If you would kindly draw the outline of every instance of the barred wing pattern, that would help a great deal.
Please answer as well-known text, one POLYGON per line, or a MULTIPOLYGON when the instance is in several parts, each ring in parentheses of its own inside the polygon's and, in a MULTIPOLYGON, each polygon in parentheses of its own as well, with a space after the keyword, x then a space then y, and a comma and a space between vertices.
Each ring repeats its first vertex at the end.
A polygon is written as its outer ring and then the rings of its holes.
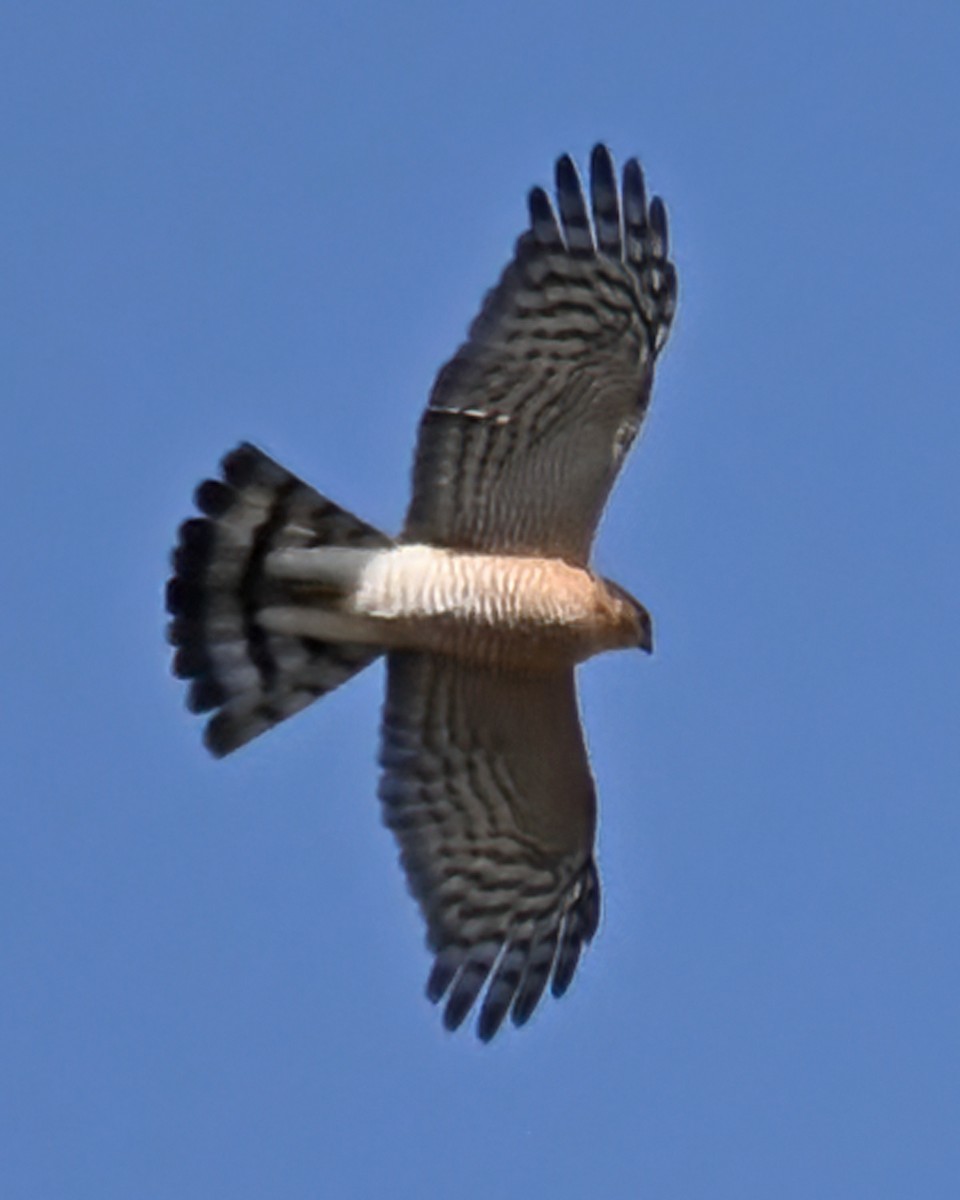
POLYGON ((596 811, 594 787, 583 742, 572 670, 537 676, 503 673, 428 654, 388 654, 388 687, 383 722, 381 761, 384 771, 380 791, 385 821, 397 837, 408 882, 428 924, 428 942, 436 957, 426 991, 434 1003, 447 996, 443 1020, 450 1030, 459 1026, 486 984, 477 1031, 484 1041, 492 1037, 509 1011, 518 1026, 528 1020, 549 981, 556 997, 569 987, 583 946, 595 934, 599 916, 599 882, 593 856, 596 811))
POLYGON ((488 294, 466 342, 439 374, 421 424, 404 539, 464 549, 554 555, 585 565, 605 501, 647 409, 656 357, 666 340, 676 304, 676 273, 668 257, 666 212, 659 197, 647 203, 642 172, 635 158, 624 165, 621 200, 612 158, 604 145, 592 151, 589 210, 573 160, 564 155, 555 166, 559 219, 546 192, 537 187, 529 195, 530 224, 497 286, 488 294))

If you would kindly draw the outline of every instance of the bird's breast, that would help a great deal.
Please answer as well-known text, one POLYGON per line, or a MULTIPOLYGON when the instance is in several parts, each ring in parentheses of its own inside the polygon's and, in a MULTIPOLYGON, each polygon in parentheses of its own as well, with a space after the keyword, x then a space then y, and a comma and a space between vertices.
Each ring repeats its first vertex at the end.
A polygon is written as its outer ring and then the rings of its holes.
POLYGON ((381 624, 386 645, 429 650, 506 665, 545 667, 566 665, 621 643, 615 602, 601 580, 590 571, 553 558, 458 552, 424 545, 406 545, 379 553, 365 566, 349 604, 352 612, 381 624))

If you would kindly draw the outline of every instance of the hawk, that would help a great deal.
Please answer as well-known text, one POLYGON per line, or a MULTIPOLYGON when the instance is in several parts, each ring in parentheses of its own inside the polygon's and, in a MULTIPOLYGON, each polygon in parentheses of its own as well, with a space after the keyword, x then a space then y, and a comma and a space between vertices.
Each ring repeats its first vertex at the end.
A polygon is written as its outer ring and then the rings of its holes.
POLYGON ((509 1014, 517 1026, 527 1022, 548 984, 556 997, 568 990, 581 953, 599 926, 600 888, 595 858, 596 797, 578 713, 574 668, 595 653, 620 648, 652 649, 651 616, 628 592, 590 569, 591 544, 609 492, 648 408, 656 359, 667 338, 676 305, 676 272, 668 256, 667 220, 661 199, 647 200, 638 161, 626 162, 620 186, 609 149, 599 144, 591 154, 588 200, 570 156, 556 161, 556 206, 539 186, 529 193, 529 223, 497 285, 488 293, 463 345, 439 373, 419 427, 410 504, 401 536, 392 539, 330 501, 249 443, 223 458, 222 477, 201 483, 194 498, 201 515, 182 524, 167 592, 174 675, 189 681, 188 708, 211 713, 204 740, 214 756, 227 755, 386 656, 386 697, 382 720, 380 801, 435 955, 426 994, 444 1006, 444 1025, 458 1028, 482 993, 476 1032, 486 1042, 509 1014))

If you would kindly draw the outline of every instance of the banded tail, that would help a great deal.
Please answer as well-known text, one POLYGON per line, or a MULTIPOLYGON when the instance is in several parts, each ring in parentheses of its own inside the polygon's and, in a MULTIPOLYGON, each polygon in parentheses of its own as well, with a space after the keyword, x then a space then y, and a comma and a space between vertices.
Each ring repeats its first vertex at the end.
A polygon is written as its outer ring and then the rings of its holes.
POLYGON ((257 615, 270 606, 297 604, 296 585, 267 573, 266 556, 274 550, 328 546, 381 549, 392 546, 390 538, 338 507, 252 445, 244 443, 221 460, 222 480, 209 479, 198 486, 194 501, 203 516, 184 521, 172 559, 174 573, 167 586, 167 609, 172 616, 167 635, 175 650, 172 673, 191 682, 186 705, 193 713, 213 712, 203 735, 208 749, 217 757, 226 755, 351 678, 382 653, 377 647, 346 641, 331 641, 270 631, 261 624, 257 615))

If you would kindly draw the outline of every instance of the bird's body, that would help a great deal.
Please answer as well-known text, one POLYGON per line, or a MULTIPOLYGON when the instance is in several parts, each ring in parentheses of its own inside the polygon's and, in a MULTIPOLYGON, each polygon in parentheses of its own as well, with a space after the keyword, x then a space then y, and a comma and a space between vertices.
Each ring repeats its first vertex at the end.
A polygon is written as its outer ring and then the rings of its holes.
POLYGON ((589 208, 571 159, 557 161, 557 215, 541 188, 530 193, 530 223, 498 285, 489 293, 465 343, 439 374, 420 425, 410 509, 400 538, 393 540, 326 499, 253 446, 243 444, 223 459, 222 477, 197 488, 198 516, 182 525, 168 592, 175 674, 190 680, 189 707, 212 712, 205 741, 216 756, 231 752, 342 683, 385 653, 388 692, 383 717, 380 796, 385 820, 396 836, 411 890, 422 907, 435 960, 427 991, 433 1001, 446 996, 445 1024, 457 1027, 482 991, 479 1036, 491 1038, 509 1011, 516 1025, 527 1021, 548 982, 556 996, 565 991, 599 919, 599 881, 593 854, 597 806, 577 709, 574 667, 601 650, 652 646, 649 614, 631 595, 590 569, 590 549, 605 501, 647 409, 656 357, 666 339, 675 306, 676 275, 667 255, 666 216, 659 199, 647 203, 639 165, 627 162, 620 192, 608 150, 598 145, 592 154, 589 208))
POLYGON ((516 670, 549 671, 570 667, 604 650, 639 645, 642 639, 641 619, 634 604, 592 572, 557 559, 528 556, 464 553, 423 545, 403 545, 377 550, 326 548, 276 551, 266 559, 266 574, 292 583, 291 603, 261 609, 258 620, 264 629, 292 636, 362 643, 385 649, 427 651, 482 664, 516 670))

